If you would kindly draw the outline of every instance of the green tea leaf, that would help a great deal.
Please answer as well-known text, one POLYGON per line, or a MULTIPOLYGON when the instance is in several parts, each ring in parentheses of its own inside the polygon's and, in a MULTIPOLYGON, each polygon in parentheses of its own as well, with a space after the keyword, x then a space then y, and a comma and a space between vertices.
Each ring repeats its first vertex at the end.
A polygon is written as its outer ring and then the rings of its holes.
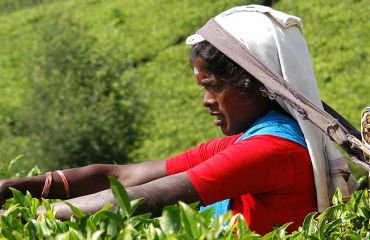
MULTIPOLYGON (((237 234, 241 239, 246 238, 252 239, 254 236, 254 238, 258 238, 259 235, 252 232, 248 227, 244 217, 240 214, 234 215, 237 216, 236 222, 237 224, 237 234)), ((232 218, 231 222, 235 221, 232 218)))
POLYGON ((125 227, 124 226, 125 222, 123 218, 117 213, 112 212, 108 211, 100 211, 93 215, 93 221, 96 225, 97 224, 101 221, 105 219, 109 219, 109 220, 114 222, 118 227, 119 228, 125 227))
POLYGON ((79 232, 74 229, 70 229, 64 236, 62 239, 67 240, 80 240, 84 239, 83 235, 79 232))
POLYGON ((364 239, 362 237, 355 233, 346 233, 345 235, 345 239, 352 240, 360 240, 364 239))
POLYGON ((306 237, 307 237, 313 233, 315 229, 316 225, 315 216, 318 214, 315 212, 311 212, 313 213, 308 214, 305 219, 302 226, 302 230, 303 230, 306 237))
POLYGON ((197 221, 194 211, 191 207, 184 203, 180 201, 178 204, 179 204, 181 220, 183 228, 184 228, 186 234, 187 234, 193 239, 198 239, 200 236, 201 235, 199 223, 197 221))
POLYGON ((115 237, 118 233, 120 228, 119 227, 117 223, 116 224, 116 219, 113 220, 113 219, 108 218, 107 233, 108 236, 115 237))
POLYGON ((4 228, 0 230, 2 235, 6 237, 6 239, 12 240, 16 240, 15 236, 14 235, 10 230, 4 228))
POLYGON ((70 202, 63 202, 66 204, 71 208, 73 215, 80 219, 86 216, 86 215, 83 211, 69 203, 70 202))
POLYGON ((119 234, 117 238, 119 239, 126 240, 132 240, 137 238, 135 237, 138 233, 134 227, 130 224, 128 224, 119 234))
POLYGON ((11 172, 12 168, 13 170, 13 166, 21 157, 22 159, 23 155, 20 155, 10 161, 7 168, 7 172, 11 172))
POLYGON ((180 212, 178 207, 174 205, 170 206, 166 206, 163 210, 162 215, 159 219, 160 225, 165 234, 175 234, 179 232, 181 226, 180 217, 180 212))
POLYGON ((274 231, 275 231, 278 237, 278 239, 284 239, 288 238, 286 236, 287 228, 293 223, 288 223, 284 224, 284 225, 280 227, 275 229, 274 231))
POLYGON ((337 188, 333 197, 332 200, 333 205, 335 206, 343 203, 342 197, 342 193, 341 193, 339 188, 337 188))
POLYGON ((364 217, 366 219, 370 219, 370 209, 365 207, 361 207, 360 209, 359 207, 359 215, 364 217))
POLYGON ((40 238, 36 235, 38 235, 37 233, 36 224, 33 222, 27 222, 25 225, 24 229, 27 229, 29 235, 36 239, 36 238, 40 238))
POLYGON ((146 239, 158 240, 162 240, 173 239, 171 238, 166 237, 166 235, 160 230, 162 229, 156 228, 153 224, 149 224, 148 229, 146 232, 146 239))
POLYGON ((140 199, 135 199, 131 201, 130 202, 130 207, 131 205, 129 215, 132 216, 140 205, 142 204, 144 200, 143 198, 138 198, 140 199))
POLYGON ((212 208, 208 208, 200 212, 199 213, 199 214, 203 222, 209 226, 212 221, 213 221, 212 216, 214 209, 212 208))
POLYGON ((32 216, 34 216, 35 218, 37 211, 38 207, 40 206, 40 202, 36 199, 34 197, 31 201, 30 205, 30 209, 32 216))
POLYGON ((52 234, 51 229, 49 229, 44 218, 44 215, 40 215, 40 217, 37 222, 38 223, 37 226, 37 231, 39 234, 39 238, 48 237, 52 234))
POLYGON ((109 176, 109 179, 111 186, 112 191, 118 206, 120 209, 123 215, 124 216, 129 217, 131 212, 131 206, 130 202, 129 197, 125 189, 119 181, 115 178, 111 176, 109 176))
POLYGON ((12 192, 14 199, 17 202, 15 203, 19 203, 19 205, 23 207, 24 205, 25 207, 25 195, 21 193, 21 192, 14 188, 9 188, 12 192))
POLYGON ((103 239, 101 237, 104 232, 103 230, 99 230, 95 232, 94 232, 91 237, 91 240, 98 240, 103 239))

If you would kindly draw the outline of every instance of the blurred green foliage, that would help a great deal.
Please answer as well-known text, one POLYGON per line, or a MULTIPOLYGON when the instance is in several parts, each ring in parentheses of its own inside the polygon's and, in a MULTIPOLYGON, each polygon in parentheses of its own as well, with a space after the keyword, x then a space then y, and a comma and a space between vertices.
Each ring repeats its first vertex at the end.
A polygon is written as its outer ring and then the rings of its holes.
POLYGON ((18 166, 22 168, 29 168, 36 163, 43 168, 50 168, 78 166, 96 162, 114 162, 141 161, 151 158, 165 157, 192 145, 209 136, 207 128, 202 134, 188 132, 189 124, 197 124, 202 129, 200 123, 205 121, 194 122, 200 110, 188 113, 191 105, 201 110, 199 91, 194 92, 195 85, 187 61, 188 47, 183 44, 185 37, 215 14, 242 1, 183 1, 179 2, 173 1, 129 1, 67 1, 44 4, 37 3, 33 8, 27 8, 0 16, 0 39, 4 45, 0 59, 0 71, 6 73, 1 76, 0 84, 4 86, 2 93, 0 115, 0 154, 0 160, 5 162, 19 154, 25 154, 18 166), (175 115, 182 109, 181 115, 175 115), (199 97, 199 101, 192 100, 199 97))
MULTIPOLYGON (((0 117, 0 160, 5 164, 20 154, 25 154, 16 167, 28 169, 36 163, 45 168, 80 165, 92 162, 110 162, 140 161, 163 158, 182 151, 207 139, 221 136, 219 130, 212 126, 212 119, 201 105, 201 90, 195 83, 188 61, 189 47, 184 44, 185 38, 206 22, 209 18, 230 7, 250 3, 261 3, 265 1, 197 1, 145 0, 105 1, 98 0, 80 1, 40 1, 32 6, 25 4, 0 13, 0 117)), ((366 86, 370 86, 369 70, 367 66, 369 61, 369 23, 366 18, 369 7, 366 1, 357 0, 333 1, 303 1, 281 0, 274 7, 301 17, 304 21, 304 30, 313 59, 322 98, 358 128, 360 110, 370 103, 366 86)), ((362 173, 356 168, 357 176, 362 173)))
MULTIPOLYGON (((370 40, 370 22, 368 19, 368 13, 370 9, 369 1, 365 0, 347 0, 341 1, 329 0, 305 1, 283 0, 274 5, 278 9, 299 16, 304 20, 304 25, 303 30, 306 37, 312 58, 320 92, 322 99, 348 120, 358 129, 360 129, 360 115, 363 108, 370 105, 370 96, 369 92, 370 82, 370 45, 368 44, 370 40)), ((352 168, 357 176, 365 172, 358 166, 351 163, 352 168)))
POLYGON ((29 7, 33 7, 40 4, 45 4, 54 2, 59 0, 0 0, 0 14, 5 14, 20 10, 21 9, 29 7))
POLYGON ((370 46, 368 43, 370 39, 370 24, 366 13, 370 8, 369 2, 365 0, 353 0, 337 1, 333 0, 323 1, 324 0, 302 2, 290 0, 279 1, 275 6, 278 9, 301 17, 304 21, 304 25, 303 30, 307 40, 322 98, 325 101, 350 121, 356 128, 360 129, 360 115, 362 110, 365 106, 370 104, 370 98, 368 86, 370 86, 370 70, 368 66, 370 61, 370 46))
POLYGON ((79 16, 60 13, 47 21, 43 21, 37 24, 39 49, 35 54, 33 62, 35 68, 32 71, 32 82, 23 123, 24 129, 21 133, 32 137, 35 155, 41 159, 45 159, 65 166, 79 166, 99 162, 103 163, 122 162, 128 162, 128 154, 135 145, 140 131, 140 124, 143 111, 133 83, 121 77, 122 73, 129 67, 124 60, 125 53, 120 44, 120 39, 112 38, 110 44, 100 44, 94 35, 89 34, 89 27, 80 21, 79 16))

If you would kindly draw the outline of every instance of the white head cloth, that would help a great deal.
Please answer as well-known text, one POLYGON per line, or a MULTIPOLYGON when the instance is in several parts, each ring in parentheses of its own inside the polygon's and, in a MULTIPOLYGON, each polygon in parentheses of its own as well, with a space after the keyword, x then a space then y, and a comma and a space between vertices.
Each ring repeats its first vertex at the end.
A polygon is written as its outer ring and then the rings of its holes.
MULTIPOLYGON (((302 21, 300 18, 283 13, 264 6, 254 5, 249 5, 232 8, 226 11, 213 18, 221 27, 232 35, 250 50, 255 56, 260 61, 274 72, 281 76, 303 95, 308 98, 316 105, 323 108, 306 42, 301 30, 302 26, 302 21)), ((302 119, 299 114, 291 106, 278 97, 276 99, 280 105, 292 115, 298 122, 304 135, 308 148, 312 163, 317 196, 318 211, 322 211, 326 208, 330 206, 330 200, 336 188, 339 187, 342 193, 344 199, 348 199, 351 193, 357 187, 357 183, 351 174, 347 183, 342 176, 348 176, 350 172, 346 161, 332 142, 314 125, 310 121, 302 119)), ((198 33, 188 37, 186 43, 192 45, 204 40, 198 33)))

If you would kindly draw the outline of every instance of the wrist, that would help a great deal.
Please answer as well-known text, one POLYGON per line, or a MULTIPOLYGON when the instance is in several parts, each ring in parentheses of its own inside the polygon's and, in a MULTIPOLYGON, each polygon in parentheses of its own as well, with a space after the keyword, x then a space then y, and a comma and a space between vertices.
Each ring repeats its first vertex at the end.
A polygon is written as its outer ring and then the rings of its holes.
POLYGON ((31 177, 20 178, 15 184, 15 188, 20 191, 24 193, 28 192, 27 191, 35 198, 40 198, 45 181, 45 174, 43 175, 31 177))

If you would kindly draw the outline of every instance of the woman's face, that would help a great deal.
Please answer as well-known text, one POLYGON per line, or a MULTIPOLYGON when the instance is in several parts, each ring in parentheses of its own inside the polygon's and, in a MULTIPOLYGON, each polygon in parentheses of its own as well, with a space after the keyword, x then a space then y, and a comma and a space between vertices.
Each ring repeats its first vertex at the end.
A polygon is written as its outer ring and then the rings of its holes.
POLYGON ((225 135, 234 135, 246 131, 253 122, 268 110, 267 100, 262 97, 259 93, 252 93, 257 96, 249 97, 244 94, 242 94, 240 90, 234 86, 218 79, 212 74, 210 74, 204 67, 203 59, 197 58, 193 63, 194 72, 198 83, 204 90, 203 105, 209 109, 210 115, 215 116, 214 124, 220 127, 222 131, 225 135))

